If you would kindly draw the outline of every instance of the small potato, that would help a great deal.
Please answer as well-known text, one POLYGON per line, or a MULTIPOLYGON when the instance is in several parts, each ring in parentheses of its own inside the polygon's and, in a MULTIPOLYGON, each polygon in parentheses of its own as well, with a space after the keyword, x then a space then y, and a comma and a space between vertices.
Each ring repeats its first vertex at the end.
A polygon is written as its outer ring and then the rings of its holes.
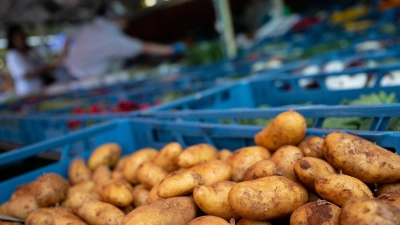
POLYGON ((288 178, 280 176, 269 176, 271 177, 266 177, 255 180, 239 183, 232 187, 228 197, 230 205, 236 213, 246 219, 259 221, 266 220, 288 216, 296 209, 307 202, 308 198, 307 190, 301 185, 288 178))
POLYGON ((66 198, 68 194, 68 190, 70 186, 68 181, 59 175, 54 173, 49 173, 41 176, 37 178, 38 182, 38 186, 36 190, 35 197, 37 202, 39 206, 44 207, 48 206, 53 205, 62 201, 66 198))
POLYGON ((120 158, 119 159, 114 169, 115 170, 122 170, 123 167, 126 159, 128 157, 126 156, 120 158))
POLYGON ((159 153, 152 161, 155 165, 159 166, 168 172, 172 172, 179 169, 179 165, 177 163, 177 159, 180 154, 181 154, 182 150, 182 148, 180 144, 176 142, 173 142, 168 144, 161 149, 159 153))
POLYGON ((299 148, 298 148, 294 146, 287 145, 280 148, 271 156, 270 160, 276 165, 277 173, 286 177, 296 180, 297 178, 294 172, 294 166, 297 161, 302 158, 303 158, 303 155, 299 148))
POLYGON ((303 139, 306 133, 306 123, 305 119, 302 115, 298 113, 293 110, 289 110, 280 114, 274 118, 270 124, 263 130, 256 134, 254 140, 257 145, 264 147, 270 151, 274 151, 285 145, 296 145, 300 143, 303 139))
POLYGON ((178 156, 177 160, 177 164, 182 167, 185 168, 189 168, 201 163, 203 163, 209 161, 218 159, 218 152, 216 148, 210 145, 206 144, 196 144, 198 145, 194 145, 187 148, 178 156))
POLYGON ((78 191, 76 191, 71 194, 69 198, 69 202, 71 210, 75 213, 77 213, 79 208, 84 202, 91 201, 100 201, 101 199, 99 195, 94 193, 78 191))
POLYGON ((121 225, 137 225, 141 224, 162 225, 170 224, 177 225, 186 225, 192 220, 196 217, 197 211, 197 207, 193 199, 189 197, 176 197, 163 200, 150 204, 141 206, 135 209, 125 217, 121 223, 121 225))
POLYGON ((178 171, 173 175, 169 177, 166 177, 163 181, 162 180, 158 186, 157 191, 157 195, 160 197, 165 198, 169 198, 173 197, 186 195, 192 193, 194 188, 198 185, 202 184, 203 182, 200 175, 197 173, 193 171, 187 170, 183 170, 185 171, 178 171))
POLYGON ((231 166, 232 170, 232 180, 236 182, 244 181, 243 180, 244 176, 248 169, 256 163, 262 160, 269 159, 271 155, 269 151, 266 149, 262 147, 256 146, 252 146, 250 147, 245 147, 237 150, 233 152, 231 156, 227 158, 226 162, 231 166))
POLYGON ((145 162, 138 167, 137 171, 136 176, 140 183, 146 188, 150 190, 151 188, 165 178, 168 173, 162 167, 158 166, 151 162, 145 162))
POLYGON ((203 185, 208 186, 220 181, 229 181, 232 175, 232 171, 231 167, 227 163, 220 160, 212 160, 214 161, 210 161, 203 163, 202 163, 190 168, 189 170, 197 173, 201 176, 203 183, 203 185))
POLYGON ((385 149, 371 142, 357 136, 340 132, 333 132, 326 136, 325 141, 325 157, 328 162, 339 171, 342 170, 344 174, 347 174, 356 178, 366 183, 373 184, 378 183, 378 184, 399 182, 400 178, 400 156, 385 149))
POLYGON ((39 182, 37 181, 33 181, 33 182, 21 185, 17 187, 17 188, 12 195, 11 194, 10 200, 12 200, 21 196, 31 195, 35 195, 36 193, 39 182))
POLYGON ((90 170, 94 171, 98 166, 103 165, 110 167, 114 167, 117 163, 121 154, 121 148, 118 144, 114 143, 108 143, 102 145, 98 147, 94 150, 89 158, 88 162, 88 166, 90 170))
POLYGON ((15 217, 21 219, 25 219, 29 214, 31 212, 34 210, 39 208, 39 207, 35 198, 35 196, 31 195, 26 195, 24 196, 20 196, 17 198, 11 200, 8 205, 8 214, 13 217, 15 217))
POLYGON ((315 136, 307 136, 298 146, 298 147, 302 152, 305 157, 313 157, 322 159, 326 159, 324 157, 324 152, 323 148, 324 144, 324 138, 319 137, 315 136))
POLYGON ((0 213, 1 215, 10 216, 8 212, 8 209, 9 201, 4 202, 1 206, 0 204, 0 213))
POLYGON ((388 192, 377 197, 378 200, 383 201, 394 206, 395 206, 400 209, 400 191, 398 190, 394 190, 396 191, 388 192))
POLYGON ((272 224, 268 221, 254 221, 242 218, 243 219, 241 219, 235 224, 238 225, 270 225, 272 224))
POLYGON ((321 177, 322 177, 333 174, 337 174, 336 170, 327 162, 324 160, 312 157, 304 157, 296 162, 294 165, 294 172, 298 180, 299 180, 307 187, 314 192, 315 192, 315 179, 321 177))
POLYGON ((334 203, 339 206, 343 206, 345 203, 351 199, 361 197, 368 197, 372 198, 373 195, 368 186, 359 180, 353 177, 342 174, 334 174, 318 178, 315 181, 315 188, 318 194, 323 198, 334 203))
POLYGON ((264 177, 275 175, 276 175, 277 172, 275 163, 274 163, 270 160, 263 160, 256 163, 248 169, 244 176, 244 181, 246 181, 258 179, 264 177))
POLYGON ((76 158, 70 163, 68 171, 68 177, 71 185, 72 185, 85 181, 89 181, 91 178, 91 172, 89 168, 87 167, 83 158, 76 158))
POLYGON ((227 158, 233 154, 232 151, 226 149, 222 149, 219 153, 219 159, 222 161, 226 161, 227 158))
POLYGON ((82 204, 78 209, 78 213, 77 214, 91 225, 119 225, 125 216, 123 212, 115 206, 111 205, 111 204, 98 201, 87 201, 82 204))
POLYGON ((29 214, 25 220, 25 224, 30 225, 53 225, 54 223, 54 216, 55 214, 59 215, 63 215, 67 213, 68 211, 68 209, 63 210, 66 212, 60 212, 54 208, 38 208, 29 213, 29 214))
POLYGON ((391 205, 381 201, 375 199, 367 198, 356 198, 346 202, 341 211, 340 218, 340 225, 356 224, 359 225, 370 225, 374 224, 378 225, 396 225, 400 224, 400 209, 396 208, 391 205))
POLYGON ((376 192, 375 191, 375 196, 378 196, 385 193, 397 190, 400 190, 400 182, 398 183, 382 184, 378 185, 376 192))
POLYGON ((117 170, 113 170, 111 174, 111 179, 117 180, 118 179, 124 179, 123 176, 123 170, 121 169, 115 169, 117 170))
POLYGON ((341 209, 337 206, 328 202, 323 200, 318 200, 320 201, 308 203, 296 209, 292 214, 290 218, 290 225, 317 225, 326 224, 339 225, 339 218, 341 209))
MULTIPOLYGON (((150 191, 144 188, 143 185, 138 185, 134 187, 132 192, 133 200, 133 204, 135 207, 139 207, 139 206, 148 204, 148 202, 150 191)), ((159 185, 157 183, 155 187, 159 185)), ((159 196, 155 193, 155 195, 159 196)))
POLYGON ((130 184, 127 181, 123 180, 112 180, 106 185, 105 186, 101 195, 103 201, 114 205, 120 207, 125 207, 131 204, 133 200, 132 192, 132 188, 130 184))
POLYGON ((91 192, 95 185, 96 184, 92 181, 85 181, 81 182, 75 185, 70 187, 69 192, 70 195, 73 192, 78 191, 87 192, 91 192))
POLYGON ((92 177, 92 181, 96 183, 97 184, 103 183, 109 181, 111 178, 111 171, 108 166, 104 165, 99 165, 95 170, 92 177))
POLYGON ((188 223, 188 225, 223 225, 231 225, 227 221, 219 217, 213 216, 202 216, 197 218, 196 218, 188 223))
POLYGON ((142 163, 149 162, 153 160, 156 156, 158 153, 158 151, 152 148, 145 148, 137 151, 131 155, 126 158, 123 168, 123 178, 132 184, 138 184, 139 182, 136 175, 137 171, 137 170, 142 163))
POLYGON ((193 197, 196 203, 200 209, 204 212, 209 215, 220 217, 226 220, 229 220, 233 218, 236 219, 240 218, 229 205, 228 196, 230 189, 237 183, 229 181, 221 181, 214 184, 210 186, 206 186, 200 185, 195 188, 193 192, 193 197))

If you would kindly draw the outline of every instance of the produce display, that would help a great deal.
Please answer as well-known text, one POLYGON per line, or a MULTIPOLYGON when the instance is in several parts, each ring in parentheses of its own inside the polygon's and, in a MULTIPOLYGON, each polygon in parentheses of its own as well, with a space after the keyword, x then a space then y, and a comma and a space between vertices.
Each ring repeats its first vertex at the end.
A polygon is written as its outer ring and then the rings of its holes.
POLYGON ((118 225, 157 224, 195 225, 218 224, 266 224, 314 225, 321 224, 343 225, 348 224, 400 224, 400 156, 356 135, 335 131, 324 137, 306 136, 306 119, 292 109, 280 114, 267 126, 254 136, 255 146, 250 146, 230 151, 226 149, 219 150, 208 144, 197 144, 184 148, 177 142, 170 143, 159 150, 148 148, 139 149, 130 155, 121 155, 121 147, 114 143, 107 143, 97 147, 91 154, 86 163, 83 158, 76 158, 69 164, 68 179, 53 173, 44 174, 32 182, 19 186, 8 200, 0 206, 0 214, 24 219, 26 224, 114 224, 118 225))

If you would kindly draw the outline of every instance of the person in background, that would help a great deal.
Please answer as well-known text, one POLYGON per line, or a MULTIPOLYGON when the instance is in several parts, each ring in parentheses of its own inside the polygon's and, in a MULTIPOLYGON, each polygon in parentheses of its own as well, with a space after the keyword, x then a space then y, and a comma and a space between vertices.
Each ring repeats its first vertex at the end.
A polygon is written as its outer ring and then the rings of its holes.
POLYGON ((66 81, 77 80, 95 76, 100 76, 105 75, 109 72, 111 64, 116 60, 120 60, 136 56, 140 54, 167 56, 183 52, 186 48, 183 44, 179 43, 172 45, 166 45, 141 41, 141 40, 128 36, 123 31, 127 25, 127 21, 125 17, 125 11, 122 5, 118 1, 108 5, 102 5, 97 12, 97 17, 90 23, 81 27, 72 37, 74 45, 70 53, 67 55, 62 67, 58 72, 56 76, 59 82, 66 81))

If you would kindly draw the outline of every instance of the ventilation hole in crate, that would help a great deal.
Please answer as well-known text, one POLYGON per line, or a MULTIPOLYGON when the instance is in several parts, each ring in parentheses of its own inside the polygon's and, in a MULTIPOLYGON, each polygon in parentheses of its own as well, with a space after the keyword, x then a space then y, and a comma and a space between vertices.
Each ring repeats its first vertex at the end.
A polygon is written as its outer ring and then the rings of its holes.
POLYGON ((152 130, 153 140, 156 142, 171 142, 176 141, 170 132, 163 130, 154 129, 152 130))
POLYGON ((221 94, 221 101, 226 101, 230 99, 230 92, 228 91, 223 91, 221 94))

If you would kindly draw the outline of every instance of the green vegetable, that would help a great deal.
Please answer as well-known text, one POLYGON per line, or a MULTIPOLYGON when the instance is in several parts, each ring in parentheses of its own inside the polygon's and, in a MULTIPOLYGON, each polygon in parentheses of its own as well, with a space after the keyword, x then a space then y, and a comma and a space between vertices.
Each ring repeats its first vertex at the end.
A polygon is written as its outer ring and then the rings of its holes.
POLYGON ((193 66, 211 63, 219 60, 223 58, 223 54, 221 45, 219 40, 215 41, 202 42, 200 43, 190 47, 187 51, 185 57, 188 64, 193 66))

